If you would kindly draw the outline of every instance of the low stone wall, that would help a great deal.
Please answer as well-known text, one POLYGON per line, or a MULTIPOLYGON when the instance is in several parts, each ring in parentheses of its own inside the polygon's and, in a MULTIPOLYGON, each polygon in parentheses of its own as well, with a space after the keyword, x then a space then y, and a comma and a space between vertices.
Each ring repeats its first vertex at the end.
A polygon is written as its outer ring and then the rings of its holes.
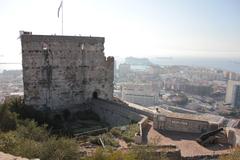
POLYGON ((135 135, 134 140, 136 144, 141 144, 143 140, 143 136, 142 138, 143 134, 143 128, 146 127, 148 119, 148 117, 144 116, 143 117, 138 123, 139 131, 140 132, 135 133, 135 135))
POLYGON ((228 128, 228 140, 229 144, 230 144, 234 147, 239 147, 240 145, 240 130, 238 129, 232 128, 228 128))
POLYGON ((126 106, 123 104, 115 103, 115 102, 98 99, 95 99, 91 101, 89 105, 91 106, 92 111, 96 113, 100 118, 103 121, 109 124, 111 127, 116 126, 128 125, 129 124, 139 122, 143 117, 143 116, 137 113, 130 110, 128 106, 126 106))
POLYGON ((182 157, 182 159, 180 160, 218 160, 219 155, 198 155, 200 156, 188 157, 182 157))
POLYGON ((129 108, 127 109, 130 110, 139 114, 147 116, 150 120, 153 120, 154 115, 154 111, 146 107, 136 104, 125 101, 124 101, 125 103, 125 107, 129 108))

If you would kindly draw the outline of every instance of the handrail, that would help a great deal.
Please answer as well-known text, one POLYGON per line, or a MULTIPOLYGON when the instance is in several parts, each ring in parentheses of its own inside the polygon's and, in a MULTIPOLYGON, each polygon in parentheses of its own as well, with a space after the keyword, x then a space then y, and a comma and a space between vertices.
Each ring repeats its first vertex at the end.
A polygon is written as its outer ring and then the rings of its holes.
POLYGON ((104 128, 103 128, 92 130, 86 132, 78 133, 74 134, 75 137, 81 136, 87 134, 95 132, 104 130, 107 131, 108 131, 108 128, 106 127, 104 128))

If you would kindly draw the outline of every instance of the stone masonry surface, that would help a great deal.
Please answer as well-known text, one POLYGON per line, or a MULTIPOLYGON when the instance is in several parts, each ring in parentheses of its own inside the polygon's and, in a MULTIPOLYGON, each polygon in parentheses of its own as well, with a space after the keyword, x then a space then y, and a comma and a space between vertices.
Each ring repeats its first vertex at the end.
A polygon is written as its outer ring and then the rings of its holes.
POLYGON ((48 109, 55 110, 76 107, 80 104, 84 103, 93 98, 100 98, 108 100, 111 100, 113 96, 113 83, 114 57, 105 57, 104 52, 104 43, 105 39, 101 37, 64 36, 48 35, 37 35, 21 34, 22 52, 23 77, 24 87, 24 96, 25 104, 33 106, 39 109, 48 109))

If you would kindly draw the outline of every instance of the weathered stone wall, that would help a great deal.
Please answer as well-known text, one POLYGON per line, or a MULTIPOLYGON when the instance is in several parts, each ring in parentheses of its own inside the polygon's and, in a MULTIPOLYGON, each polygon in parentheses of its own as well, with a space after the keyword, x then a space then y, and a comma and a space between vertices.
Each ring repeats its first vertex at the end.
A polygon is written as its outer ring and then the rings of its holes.
POLYGON ((119 104, 115 102, 111 101, 106 101, 98 99, 96 99, 90 102, 92 103, 90 104, 92 111, 96 113, 100 117, 102 121, 104 121, 113 127, 114 126, 119 126, 131 124, 131 123, 140 121, 140 120, 144 117, 139 114, 130 110, 132 109, 126 104, 119 104))
POLYGON ((154 129, 160 130, 175 131, 183 132, 194 133, 201 133, 205 132, 209 130, 209 123, 204 121, 200 121, 190 120, 176 118, 163 116, 158 116, 154 117, 154 129))
POLYGON ((235 128, 229 128, 227 129, 228 131, 228 143, 232 145, 234 147, 239 147, 240 145, 240 130, 235 128))
POLYGON ((135 132, 134 142, 137 144, 139 144, 143 143, 143 129, 147 127, 148 126, 147 122, 148 124, 148 117, 147 117, 143 115, 143 117, 138 123, 139 130, 136 134, 135 132))
POLYGON ((110 57, 106 58, 104 55, 104 38, 98 37, 63 36, 28 35, 24 34, 21 35, 22 51, 23 76, 24 88, 24 96, 25 104, 34 106, 40 108, 48 108, 55 110, 65 108, 75 107, 91 99, 93 96, 111 100, 113 96, 113 82, 114 58, 110 57))

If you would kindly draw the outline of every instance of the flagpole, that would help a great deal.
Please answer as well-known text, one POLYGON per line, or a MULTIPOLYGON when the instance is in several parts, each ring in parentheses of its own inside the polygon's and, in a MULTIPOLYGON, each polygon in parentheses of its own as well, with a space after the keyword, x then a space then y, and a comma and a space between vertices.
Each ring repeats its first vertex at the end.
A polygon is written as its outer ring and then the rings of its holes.
POLYGON ((62 36, 63 34, 63 0, 62 1, 62 36))

